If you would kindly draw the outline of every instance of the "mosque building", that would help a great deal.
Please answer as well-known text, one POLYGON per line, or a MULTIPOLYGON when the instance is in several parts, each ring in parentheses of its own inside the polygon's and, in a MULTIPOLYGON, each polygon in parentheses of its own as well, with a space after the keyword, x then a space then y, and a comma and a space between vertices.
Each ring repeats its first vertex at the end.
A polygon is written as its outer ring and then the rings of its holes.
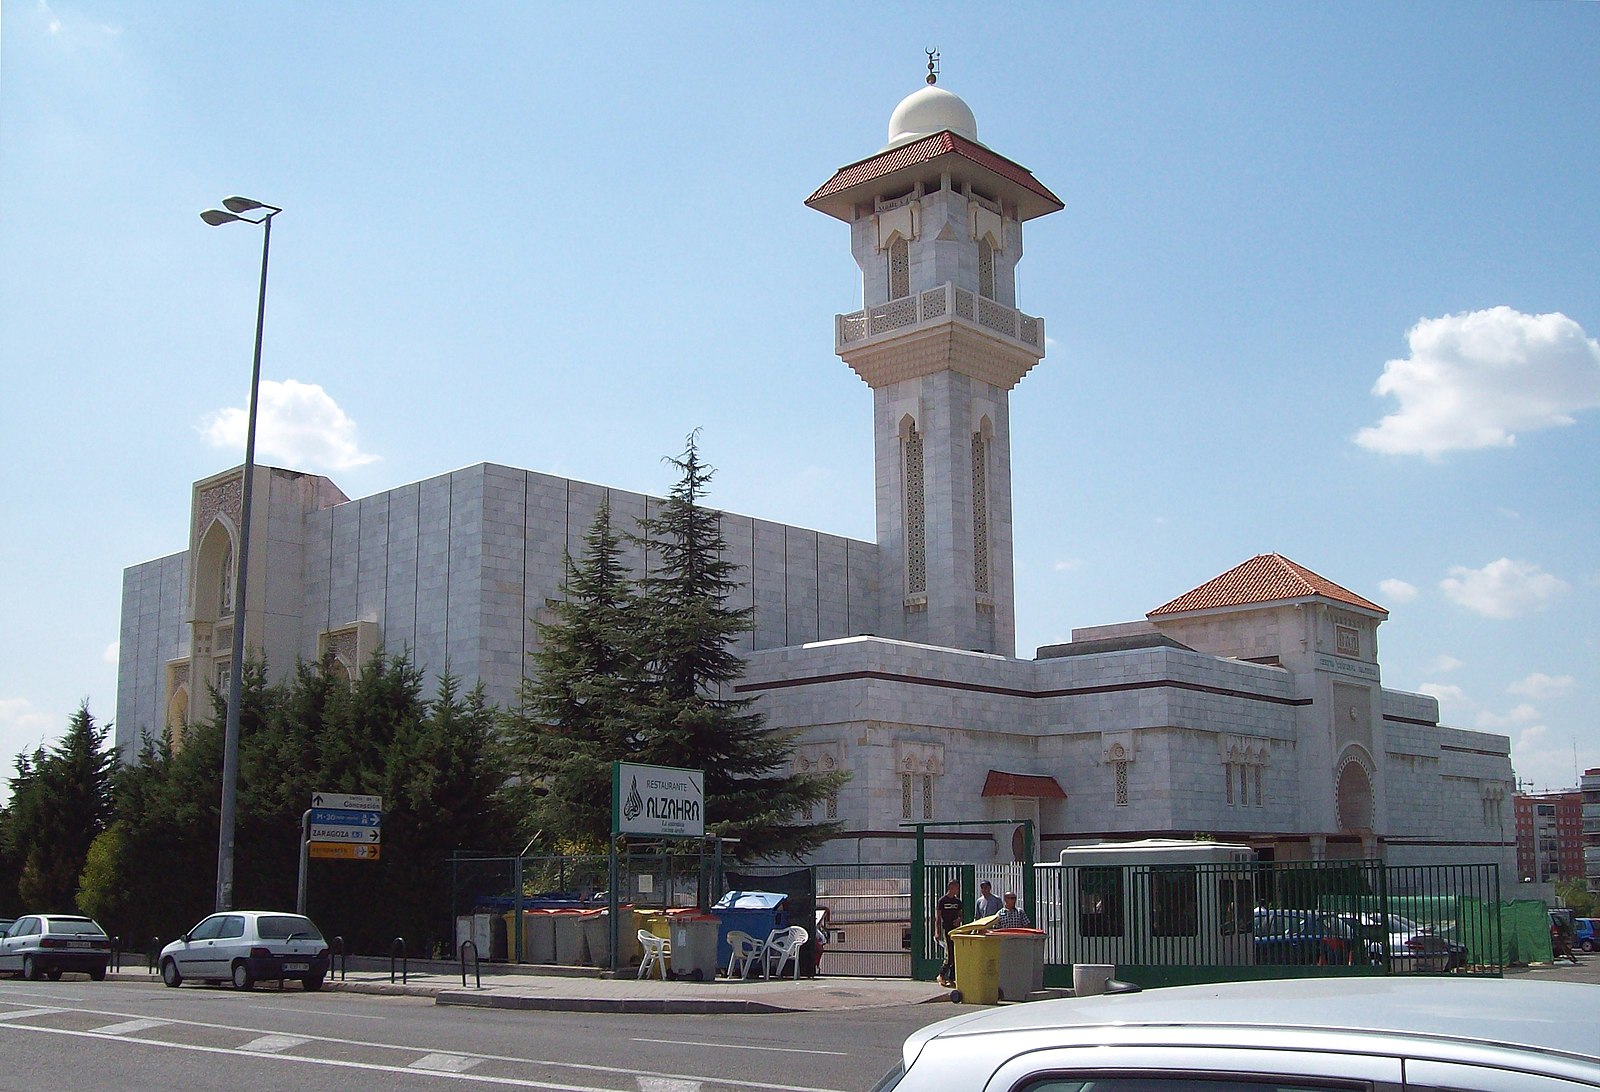
MULTIPOLYGON (((1499 863, 1506 877, 1515 869, 1509 737, 1442 726, 1434 698, 1383 688, 1376 640, 1386 609, 1285 557, 1263 553, 1129 622, 1074 630, 1071 642, 1015 656, 1009 396, 1045 353, 1044 320, 1017 309, 1016 278, 1024 223, 1064 207, 1028 170, 981 143, 973 111, 931 78, 893 110, 884 148, 837 171, 805 203, 849 225, 852 254, 861 273, 862 308, 835 318, 835 352, 872 388, 877 540, 872 543, 725 512, 721 527, 743 580, 730 605, 753 608, 740 694, 756 698, 771 727, 794 732, 796 771, 848 770, 851 779, 807 820, 840 820, 843 830, 814 861, 907 861, 913 822, 1032 819, 1044 855, 1086 839, 1205 836, 1251 844, 1266 859, 1384 858, 1391 863, 1499 863)), ((516 468, 483 463, 355 500, 324 476, 257 466, 251 527, 240 527, 242 467, 194 483, 186 549, 125 570, 116 728, 118 750, 132 760, 142 739, 205 715, 208 686, 225 687, 233 625, 280 679, 300 660, 326 656, 351 675, 379 647, 409 650, 422 670, 482 679, 493 702, 511 704, 562 590, 564 556, 581 553, 583 536, 604 501, 619 528, 656 511, 660 499, 516 468), (233 561, 242 533, 250 536, 246 611, 237 619, 231 600, 233 561)), ((977 861, 1013 860, 1019 827, 933 828, 936 856, 977 861)))

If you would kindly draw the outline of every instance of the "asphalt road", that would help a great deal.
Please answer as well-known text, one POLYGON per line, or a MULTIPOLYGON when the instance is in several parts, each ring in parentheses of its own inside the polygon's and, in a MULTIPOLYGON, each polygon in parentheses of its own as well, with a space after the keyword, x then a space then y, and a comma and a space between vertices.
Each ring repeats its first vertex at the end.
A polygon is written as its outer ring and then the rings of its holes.
POLYGON ((425 999, 262 988, 246 993, 203 986, 169 990, 151 981, 93 982, 72 975, 56 983, 0 979, 0 1090, 120 1089, 384 1089, 389 1092, 499 1086, 594 1092, 785 1092, 806 1089, 865 1092, 897 1058, 900 1043, 912 1029, 956 1013, 952 1006, 927 1005, 806 1013, 727 1016, 603 1015, 441 1007, 425 999))

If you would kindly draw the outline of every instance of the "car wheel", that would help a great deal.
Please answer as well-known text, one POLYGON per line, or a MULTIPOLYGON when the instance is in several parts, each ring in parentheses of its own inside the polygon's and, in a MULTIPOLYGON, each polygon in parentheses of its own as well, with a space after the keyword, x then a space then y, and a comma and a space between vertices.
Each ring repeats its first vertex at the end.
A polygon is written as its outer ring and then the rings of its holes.
POLYGON ((40 979, 41 973, 34 957, 30 955, 24 957, 22 968, 22 973, 24 978, 31 981, 36 981, 40 979))
POLYGON ((1594 952, 1596 949, 1596 942, 1591 939, 1587 939, 1582 942, 1581 946, 1583 951, 1590 953, 1594 952))
POLYGON ((180 986, 183 980, 174 959, 168 958, 161 962, 161 975, 164 985, 173 989, 180 986))
POLYGON ((45 973, 48 980, 54 982, 59 981, 63 975, 63 971, 60 969, 53 969, 45 973))
POLYGON ((238 990, 251 990, 254 985, 254 979, 245 963, 241 961, 235 963, 232 970, 232 983, 234 988, 238 990))
POLYGON ((957 989, 953 989, 950 993, 949 998, 952 1003, 958 1004, 962 1002, 963 998, 961 991, 957 989))
POLYGON ((92 981, 104 981, 108 970, 104 964, 90 969, 89 976, 92 981))
POLYGON ((307 992, 315 992, 321 989, 324 983, 324 976, 320 975, 312 975, 306 977, 302 980, 304 988, 307 992))

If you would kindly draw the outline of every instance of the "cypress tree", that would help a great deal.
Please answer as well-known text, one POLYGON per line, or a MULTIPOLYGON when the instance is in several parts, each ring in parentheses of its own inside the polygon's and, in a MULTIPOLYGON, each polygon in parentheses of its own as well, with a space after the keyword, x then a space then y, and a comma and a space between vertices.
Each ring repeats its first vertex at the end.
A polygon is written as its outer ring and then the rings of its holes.
POLYGON ((803 853, 821 844, 840 827, 837 822, 801 823, 795 819, 804 807, 821 803, 847 779, 841 771, 825 775, 791 775, 792 737, 766 729, 764 716, 752 709, 753 699, 732 696, 732 687, 744 669, 733 643, 752 626, 752 608, 729 606, 728 599, 739 587, 737 564, 728 560, 720 513, 703 505, 714 470, 702 461, 692 433, 681 456, 667 460, 681 475, 657 515, 640 521, 641 541, 648 549, 653 568, 640 583, 638 640, 648 685, 641 690, 639 761, 705 771, 707 831, 741 840, 733 855, 746 860, 803 853))
POLYGON ((521 781, 516 796, 526 816, 526 834, 540 839, 551 849, 603 852, 611 830, 611 763, 636 757, 640 746, 640 664, 638 652, 638 606, 608 503, 603 503, 585 535, 582 557, 567 557, 563 600, 554 607, 555 621, 540 624, 541 648, 533 655, 535 674, 524 682, 518 709, 506 718, 507 738, 521 781))

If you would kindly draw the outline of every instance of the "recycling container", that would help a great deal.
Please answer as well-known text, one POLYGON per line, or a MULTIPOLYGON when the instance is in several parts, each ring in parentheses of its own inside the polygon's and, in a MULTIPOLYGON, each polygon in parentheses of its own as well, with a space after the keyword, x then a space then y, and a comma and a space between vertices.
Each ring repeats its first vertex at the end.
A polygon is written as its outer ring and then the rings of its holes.
POLYGON ((555 964, 555 928, 554 917, 551 913, 539 911, 529 912, 525 911, 523 915, 523 958, 525 962, 536 964, 555 964))
POLYGON ((580 915, 588 955, 587 961, 595 966, 610 967, 610 917, 609 910, 583 911, 580 915))
POLYGON ((713 915, 688 912, 672 915, 670 920, 671 968, 672 977, 697 981, 715 981, 719 967, 718 950, 720 919, 713 915))
POLYGON ((973 1004, 993 1005, 999 1002, 999 939, 988 933, 983 925, 969 924, 950 930, 949 941, 953 946, 956 986, 951 996, 951 1000, 973 1004))
POLYGON ((998 992, 1001 1001, 1025 1001, 1031 994, 1042 990, 1045 955, 1045 931, 1033 928, 1010 928, 990 931, 988 935, 999 942, 998 992))
POLYGON ((727 938, 730 931, 742 931, 764 943, 773 930, 788 927, 789 921, 786 904, 787 895, 776 892, 750 891, 728 891, 712 908, 712 913, 719 920, 716 958, 716 966, 726 968, 733 950, 727 938))
POLYGON ((587 946, 580 912, 573 910, 562 910, 551 913, 553 922, 554 962, 561 965, 577 965, 586 961, 587 946))

